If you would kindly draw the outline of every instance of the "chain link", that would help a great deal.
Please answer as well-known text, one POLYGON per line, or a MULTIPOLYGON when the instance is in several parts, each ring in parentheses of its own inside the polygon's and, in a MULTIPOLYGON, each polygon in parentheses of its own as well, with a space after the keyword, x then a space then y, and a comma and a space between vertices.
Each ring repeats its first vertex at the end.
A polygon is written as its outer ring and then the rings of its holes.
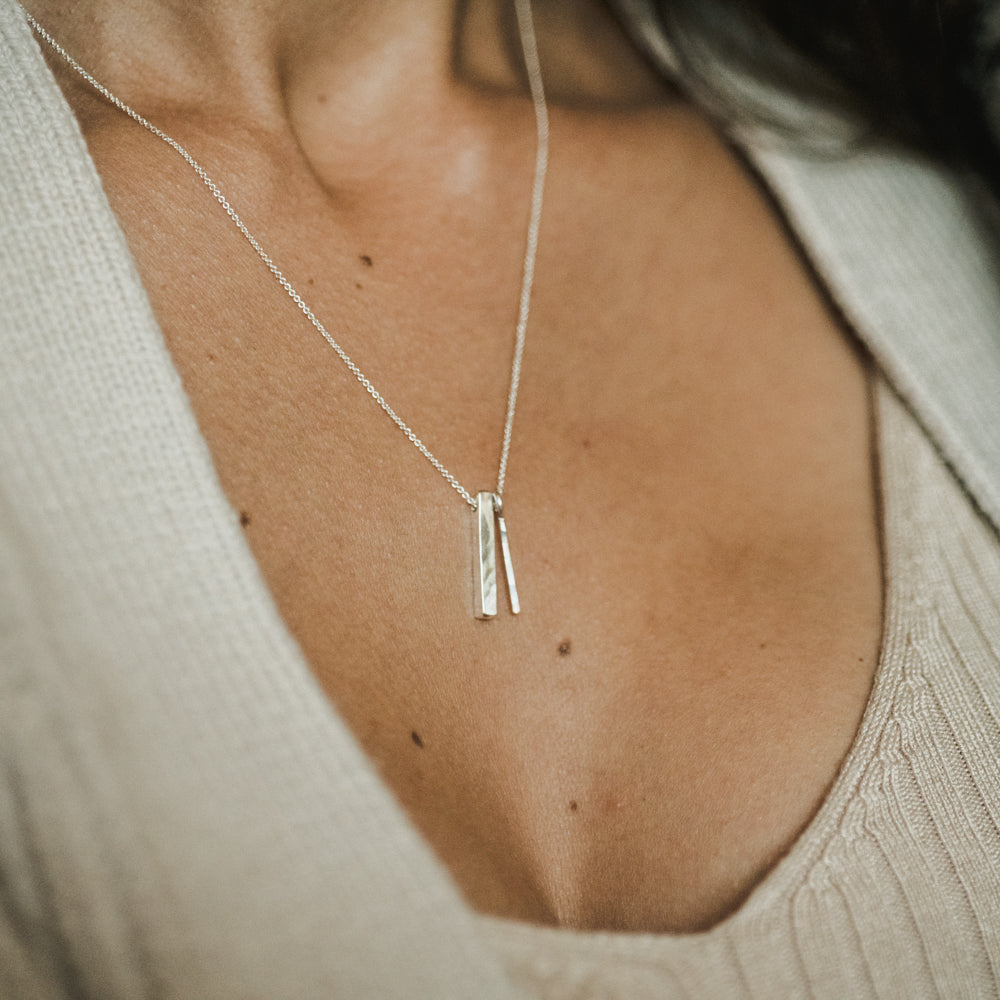
MULTIPOLYGON (((476 509, 476 499, 441 462, 397 413, 319 319, 254 236, 215 181, 184 146, 153 124, 118 97, 78 63, 30 13, 21 7, 26 19, 36 34, 94 89, 113 105, 168 145, 188 163, 297 307, 384 412, 468 505, 476 509)), ((530 0, 514 0, 528 79, 535 111, 537 136, 536 158, 513 359, 496 489, 497 496, 502 497, 511 443, 534 276, 545 180, 548 165, 549 123, 532 16, 530 0)))

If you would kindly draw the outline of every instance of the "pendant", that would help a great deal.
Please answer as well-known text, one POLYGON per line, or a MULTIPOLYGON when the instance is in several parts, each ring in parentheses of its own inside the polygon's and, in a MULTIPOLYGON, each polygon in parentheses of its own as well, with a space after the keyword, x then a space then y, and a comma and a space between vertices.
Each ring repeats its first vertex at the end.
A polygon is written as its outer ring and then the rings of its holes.
POLYGON ((497 533, 498 528, 507 587, 512 613, 518 614, 520 609, 501 498, 493 492, 483 491, 476 495, 474 573, 474 614, 477 619, 488 619, 496 616, 498 604, 497 533))

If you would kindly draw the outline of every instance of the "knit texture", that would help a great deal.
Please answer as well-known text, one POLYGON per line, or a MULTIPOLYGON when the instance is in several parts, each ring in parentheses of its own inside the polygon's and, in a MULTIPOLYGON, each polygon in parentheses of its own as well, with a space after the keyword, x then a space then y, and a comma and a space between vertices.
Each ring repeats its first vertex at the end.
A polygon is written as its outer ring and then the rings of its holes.
MULTIPOLYGON (((592 935, 564 936, 547 958, 515 926, 502 933, 470 912, 322 694, 274 607, 224 494, 79 131, 15 4, 0 0, 0 844, 0 997, 447 998, 686 995, 735 996, 991 996, 997 992, 997 794, 996 542, 925 443, 901 422, 900 463, 917 462, 942 488, 895 515, 927 536, 895 564, 880 700, 873 701, 849 766, 810 833, 733 920, 703 938, 616 939, 609 952, 592 935), (959 548, 941 542, 960 519, 959 548)), ((968 203, 949 178, 887 150, 822 165, 762 146, 758 158, 832 292, 984 512, 1000 515, 1000 356, 996 336, 1000 302, 990 256, 968 203)))

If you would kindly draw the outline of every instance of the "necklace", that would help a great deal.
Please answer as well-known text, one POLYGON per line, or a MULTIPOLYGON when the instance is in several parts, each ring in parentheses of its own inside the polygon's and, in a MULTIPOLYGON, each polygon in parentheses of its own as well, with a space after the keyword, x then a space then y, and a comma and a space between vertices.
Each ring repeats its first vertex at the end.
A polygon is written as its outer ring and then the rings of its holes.
POLYGON ((498 535, 512 614, 519 614, 520 608, 503 508, 503 495, 512 436, 534 276, 545 180, 548 162, 549 127, 547 106, 539 61, 530 0, 514 0, 521 46, 535 113, 537 141, 527 238, 523 264, 514 350, 496 486, 493 490, 469 492, 397 413, 319 319, 253 235, 221 189, 189 151, 120 99, 79 64, 29 12, 20 7, 33 31, 100 95, 172 148, 188 163, 293 302, 383 411, 474 512, 473 572, 474 616, 483 620, 498 615, 497 547, 498 535))

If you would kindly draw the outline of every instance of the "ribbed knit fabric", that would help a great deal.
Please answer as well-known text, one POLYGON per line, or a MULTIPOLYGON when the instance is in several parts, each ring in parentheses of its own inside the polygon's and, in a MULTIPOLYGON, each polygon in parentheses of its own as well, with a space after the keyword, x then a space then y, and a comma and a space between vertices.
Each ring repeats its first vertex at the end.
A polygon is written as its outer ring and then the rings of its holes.
MULTIPOLYGON (((997 540, 909 422, 886 401, 888 481, 914 483, 915 496, 893 487, 890 624, 879 686, 848 769, 806 837, 736 917, 704 938, 600 939, 498 927, 471 914, 436 859, 405 817, 322 694, 274 607, 224 495, 83 140, 15 5, 0 0, 0 998, 482 998, 586 996, 927 997, 990 997, 997 993, 997 716, 997 540)), ((996 335, 1000 301, 992 258, 967 200, 947 175, 884 149, 830 164, 763 147, 754 154, 834 295, 983 512, 1000 517, 1000 350, 996 335)))
POLYGON ((995 997, 1000 989, 1000 569, 1000 546, 916 423, 883 382, 877 394, 887 590, 883 650, 872 694, 854 746, 821 810, 784 859, 734 915, 707 933, 680 937, 583 934, 484 919, 484 923, 519 983, 547 1000, 755 998, 798 997, 831 1000, 995 997))

